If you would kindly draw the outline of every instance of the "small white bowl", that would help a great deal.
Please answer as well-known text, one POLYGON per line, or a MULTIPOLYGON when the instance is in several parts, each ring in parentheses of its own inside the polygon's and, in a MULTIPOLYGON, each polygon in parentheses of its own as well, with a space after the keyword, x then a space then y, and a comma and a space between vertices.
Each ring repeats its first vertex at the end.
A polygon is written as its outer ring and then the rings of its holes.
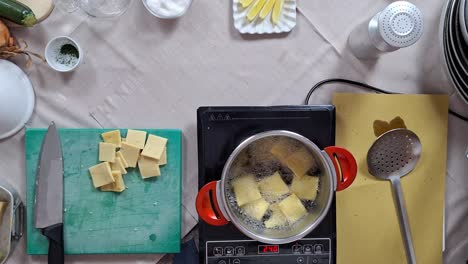
POLYGON ((77 42, 73 39, 69 37, 65 36, 58 36, 49 41, 45 49, 45 54, 46 60, 50 67, 59 72, 68 72, 72 71, 78 67, 82 60, 83 54, 81 48, 77 42), (78 51, 78 58, 71 64, 64 64, 59 61, 60 50, 62 46, 68 44, 72 44, 78 51))
POLYGON ((148 11, 150 13, 154 16, 159 18, 162 19, 175 19, 180 17, 184 15, 188 10, 192 4, 193 0, 190 0, 186 8, 180 13, 174 16, 165 16, 161 14, 159 14, 154 11, 150 8, 149 7, 147 3, 147 0, 142 0, 143 4, 148 11))

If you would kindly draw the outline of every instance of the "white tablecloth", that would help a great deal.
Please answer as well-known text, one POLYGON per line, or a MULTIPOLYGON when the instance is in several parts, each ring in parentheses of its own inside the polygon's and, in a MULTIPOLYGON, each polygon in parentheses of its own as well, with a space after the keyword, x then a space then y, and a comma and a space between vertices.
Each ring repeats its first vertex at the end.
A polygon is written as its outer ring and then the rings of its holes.
MULTIPOLYGON (((452 108, 467 115, 468 107, 461 102, 444 73, 439 40, 439 19, 444 0, 414 0, 424 13, 425 33, 415 46, 382 56, 378 61, 362 62, 353 57, 345 45, 350 31, 357 25, 385 7, 389 0, 330 1, 298 0, 298 26, 289 34, 265 36, 241 36, 233 26, 231 1, 217 0, 195 0, 187 15, 178 20, 162 21, 150 15, 139 1, 133 1, 131 8, 120 18, 112 20, 90 18, 80 12, 69 14, 56 9, 49 19, 34 28, 14 31, 15 35, 26 40, 31 50, 42 52, 48 40, 59 35, 69 35, 78 40, 84 51, 84 62, 74 73, 56 73, 45 65, 36 63, 26 71, 35 86, 37 102, 29 127, 45 127, 53 119, 61 127, 125 127, 182 128, 184 135, 183 235, 198 223, 194 202, 197 189, 196 108, 205 105, 268 105, 301 104, 310 86, 325 78, 345 77, 370 83, 395 92, 418 93, 447 93, 451 95, 452 108)), ((468 142, 468 124, 451 116, 449 123, 449 134, 446 207, 446 263, 464 263, 468 258, 468 175, 468 160, 463 156, 468 142)), ((25 200, 24 131, 0 143, 0 176, 13 184, 25 200)), ((108 255, 104 256, 67 256, 67 263, 156 263, 161 257, 154 255, 108 255)), ((331 103, 331 93, 338 91, 363 91, 339 85, 331 85, 318 90, 310 102, 318 104, 331 103)), ((10 263, 46 263, 46 257, 32 257, 25 254, 24 237, 11 258, 10 263)), ((23 60, 16 60, 23 67, 23 60)))

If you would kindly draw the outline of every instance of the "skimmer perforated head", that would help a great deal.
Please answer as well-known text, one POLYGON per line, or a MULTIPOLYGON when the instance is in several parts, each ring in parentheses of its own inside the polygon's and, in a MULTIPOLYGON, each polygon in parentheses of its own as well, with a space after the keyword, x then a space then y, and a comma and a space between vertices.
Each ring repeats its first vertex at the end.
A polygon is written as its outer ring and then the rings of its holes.
POLYGON ((384 41, 389 45, 395 48, 401 48, 411 46, 419 40, 423 32, 423 17, 421 12, 414 4, 404 1, 396 1, 385 8, 379 15, 379 32, 384 41))
POLYGON ((417 135, 412 131, 405 129, 394 129, 383 134, 375 141, 369 150, 367 156, 367 161, 369 173, 380 179, 388 179, 392 177, 401 177, 406 175, 414 169, 420 157, 422 149, 421 143, 417 135))

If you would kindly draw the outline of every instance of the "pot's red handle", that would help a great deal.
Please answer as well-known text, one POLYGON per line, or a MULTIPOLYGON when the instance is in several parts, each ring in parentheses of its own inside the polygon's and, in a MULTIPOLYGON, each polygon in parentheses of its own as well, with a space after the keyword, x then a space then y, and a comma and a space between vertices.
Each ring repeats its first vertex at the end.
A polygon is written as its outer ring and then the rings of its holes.
POLYGON ((216 193, 217 183, 216 181, 212 181, 201 188, 197 196, 196 201, 196 209, 200 218, 205 222, 211 225, 216 226, 222 226, 228 224, 228 220, 224 217, 219 207, 216 193))
POLYGON ((337 175, 337 191, 343 190, 347 188, 352 184, 356 177, 357 173, 357 164, 355 159, 353 155, 347 150, 343 148, 333 146, 325 148, 325 152, 328 154, 332 161, 337 175))

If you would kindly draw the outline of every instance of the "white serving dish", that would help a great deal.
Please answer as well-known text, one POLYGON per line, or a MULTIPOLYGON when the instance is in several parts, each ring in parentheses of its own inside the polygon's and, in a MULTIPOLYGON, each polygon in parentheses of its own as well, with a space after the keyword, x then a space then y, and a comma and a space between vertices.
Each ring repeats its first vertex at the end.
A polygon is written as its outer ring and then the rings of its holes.
POLYGON ((22 129, 29 120, 33 112, 35 104, 35 96, 32 84, 28 77, 20 68, 10 61, 0 59, 0 140, 12 136, 22 129))
POLYGON ((297 7, 296 0, 284 0, 284 4, 280 20, 278 24, 274 25, 271 20, 271 13, 263 20, 258 17, 250 23, 246 18, 249 7, 243 9, 239 2, 241 0, 233 0, 233 10, 234 26, 240 33, 245 34, 265 34, 278 33, 289 32, 295 27, 297 14, 296 7, 297 7))

